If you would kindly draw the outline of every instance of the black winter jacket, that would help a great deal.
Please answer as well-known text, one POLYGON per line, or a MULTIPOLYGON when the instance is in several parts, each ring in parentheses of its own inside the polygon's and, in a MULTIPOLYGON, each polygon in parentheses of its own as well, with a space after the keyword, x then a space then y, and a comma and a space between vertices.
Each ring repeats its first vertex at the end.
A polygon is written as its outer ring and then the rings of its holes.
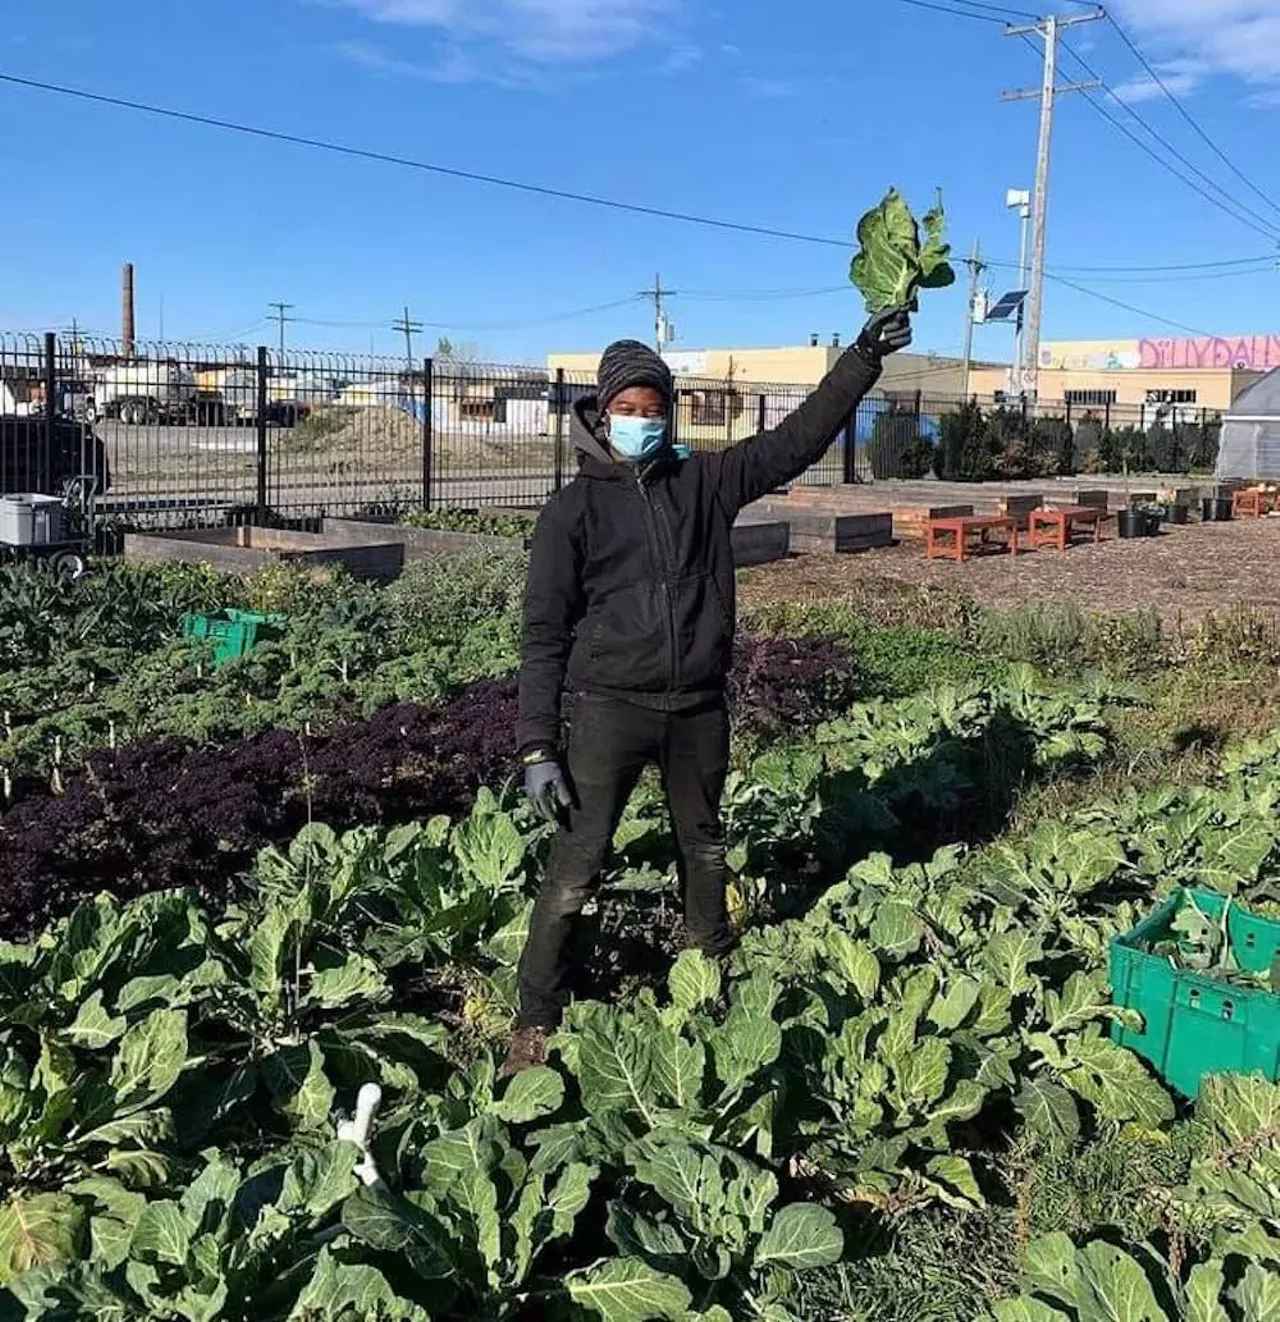
POLYGON ((575 408, 571 431, 581 465, 575 479, 545 505, 533 537, 524 605, 517 741, 521 752, 559 745, 561 700, 565 689, 617 696, 674 711, 723 693, 730 664, 735 624, 735 579, 730 530, 741 508, 797 477, 821 457, 880 374, 853 349, 845 352, 811 396, 776 428, 719 452, 680 457, 669 451, 640 468, 614 460, 596 435, 599 418, 594 398, 583 399, 575 408))

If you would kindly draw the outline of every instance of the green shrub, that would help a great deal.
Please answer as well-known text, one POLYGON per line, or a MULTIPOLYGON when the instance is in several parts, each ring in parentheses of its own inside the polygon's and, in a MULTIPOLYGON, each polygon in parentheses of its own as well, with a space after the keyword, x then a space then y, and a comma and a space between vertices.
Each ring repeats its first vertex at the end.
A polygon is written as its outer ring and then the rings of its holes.
POLYGON ((459 555, 441 555, 412 566, 386 589, 387 603, 397 617, 398 629, 405 638, 418 638, 424 643, 453 640, 462 630, 497 617, 517 617, 521 609, 527 561, 523 552, 483 550, 459 555))
POLYGON ((1155 612, 1137 612, 1121 615, 1105 615, 1082 610, 1074 601, 1022 605, 1007 611, 984 613, 978 624, 974 639, 982 652, 1012 661, 1028 662, 1050 674, 1073 675, 1083 669, 1100 668, 1112 674, 1126 676, 1160 669, 1166 658, 1161 620, 1155 612))
POLYGON ((519 514, 503 514, 457 509, 433 509, 415 511, 404 516, 400 521, 405 525, 428 530, 477 534, 505 538, 525 538, 532 534, 536 516, 519 514))
POLYGON ((874 477, 878 480, 901 478, 914 480, 924 477, 934 465, 934 444, 920 431, 920 420, 918 414, 894 404, 874 419, 872 436, 867 448, 867 455, 874 477))
POLYGON ((935 453, 935 473, 942 479, 955 481, 980 481, 989 476, 992 470, 992 456, 988 447, 989 438, 983 411, 976 401, 969 401, 961 405, 955 412, 943 415, 940 421, 941 441, 935 453))

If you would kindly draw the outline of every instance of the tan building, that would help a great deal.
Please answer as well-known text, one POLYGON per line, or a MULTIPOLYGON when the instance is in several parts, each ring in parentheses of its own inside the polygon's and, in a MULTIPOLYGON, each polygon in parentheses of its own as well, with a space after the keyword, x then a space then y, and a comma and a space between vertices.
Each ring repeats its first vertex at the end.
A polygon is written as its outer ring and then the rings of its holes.
MULTIPOLYGON (((1239 396, 1266 372, 1280 365, 1280 335, 1186 339, 1152 339, 1115 341, 1048 342, 1042 345, 1037 376, 1038 399, 1042 406, 1113 412, 1119 418, 1148 426, 1171 415, 1189 417, 1229 410, 1239 396)), ((1018 394, 1006 370, 983 368, 973 372, 973 392, 981 399, 1018 394)))
MULTIPOLYGON (((818 384, 846 348, 836 336, 831 343, 771 348, 734 348, 666 352, 663 356, 675 375, 677 388, 677 431, 681 438, 692 444, 732 443, 781 420, 818 384)), ((912 407, 918 398, 926 410, 934 400, 955 400, 963 395, 963 363, 958 359, 906 352, 889 357, 875 394, 912 407)), ((581 387, 594 380, 601 351, 549 354, 546 365, 552 377, 562 369, 570 386, 581 387)), ((984 369, 1006 374, 1008 368, 982 364, 984 369)))

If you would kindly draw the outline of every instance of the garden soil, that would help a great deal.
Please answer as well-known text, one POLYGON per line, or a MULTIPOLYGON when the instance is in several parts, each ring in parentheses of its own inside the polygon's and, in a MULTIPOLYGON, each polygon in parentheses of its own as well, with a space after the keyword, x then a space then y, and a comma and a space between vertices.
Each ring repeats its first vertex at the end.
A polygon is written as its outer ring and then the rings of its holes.
POLYGON ((1153 609, 1167 619, 1194 620, 1209 611, 1245 607, 1280 612, 1280 518, 1166 528, 1157 538, 1125 541, 1116 537, 1114 520, 1107 523, 1102 544, 1080 543, 1064 553, 1048 548, 1018 555, 986 554, 961 563, 926 560, 923 541, 903 541, 890 548, 848 555, 824 554, 806 555, 742 572, 741 601, 748 610, 780 603, 817 603, 864 595, 872 584, 886 591, 899 584, 929 595, 954 589, 990 609, 1068 600, 1087 610, 1112 613, 1153 609))

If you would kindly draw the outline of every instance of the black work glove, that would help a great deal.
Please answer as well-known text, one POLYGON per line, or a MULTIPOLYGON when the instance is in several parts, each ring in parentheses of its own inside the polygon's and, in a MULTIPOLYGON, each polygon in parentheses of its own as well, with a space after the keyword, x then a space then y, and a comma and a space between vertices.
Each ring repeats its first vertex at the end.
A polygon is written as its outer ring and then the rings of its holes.
POLYGON ((906 348, 913 342, 909 311, 903 308, 892 308, 876 314, 865 325, 856 343, 857 352, 870 366, 876 366, 888 355, 906 348))
POLYGON ((567 779, 558 761, 550 756, 541 756, 536 760, 525 764, 525 793, 536 812, 548 823, 555 824, 559 822, 564 811, 572 806, 573 798, 567 779))

